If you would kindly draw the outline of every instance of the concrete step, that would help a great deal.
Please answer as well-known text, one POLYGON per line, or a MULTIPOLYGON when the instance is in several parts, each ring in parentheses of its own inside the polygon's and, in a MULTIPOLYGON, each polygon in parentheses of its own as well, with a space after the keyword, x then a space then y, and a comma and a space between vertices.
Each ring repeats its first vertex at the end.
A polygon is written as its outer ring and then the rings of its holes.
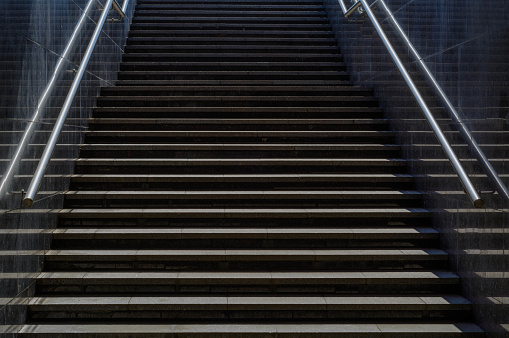
POLYGON ((437 246, 439 238, 438 232, 428 228, 374 228, 362 229, 353 227, 349 228, 245 228, 238 229, 228 228, 148 228, 143 230, 127 228, 76 228, 58 229, 52 232, 52 244, 54 249, 101 249, 114 247, 118 249, 173 249, 177 248, 186 249, 220 248, 225 249, 279 249, 312 248, 316 249, 349 248, 391 248, 404 249, 437 246))
POLYGON ((357 174, 259 174, 251 175, 247 174, 191 175, 170 175, 166 174, 160 175, 134 174, 128 175, 124 174, 118 175, 97 174, 72 175, 71 180, 72 187, 81 189, 94 190, 98 186, 113 189, 199 189, 242 189, 251 190, 263 188, 268 189, 282 188, 291 189, 318 189, 345 188, 365 190, 378 189, 413 189, 414 178, 410 175, 400 174, 357 174))
POLYGON ((421 199, 421 194, 416 191, 312 191, 307 190, 305 191, 171 191, 169 192, 163 191, 65 191, 66 199, 70 200, 74 200, 101 199, 99 200, 134 199, 140 200, 147 199, 290 199, 294 200, 305 199, 421 199))
POLYGON ((231 80, 275 80, 279 81, 284 80, 308 80, 349 81, 348 74, 340 70, 321 70, 309 71, 301 70, 297 71, 287 70, 254 70, 248 71, 236 70, 210 71, 204 70, 200 71, 188 70, 176 71, 163 70, 159 71, 138 71, 132 70, 119 73, 119 80, 123 81, 128 80, 146 80, 151 79, 160 81, 165 80, 231 80))
POLYGON ((388 294, 411 294, 428 293, 440 291, 444 293, 454 293, 459 287, 460 278, 453 273, 442 271, 416 271, 398 272, 386 271, 364 272, 341 272, 320 271, 316 272, 141 272, 134 274, 126 272, 43 272, 37 278, 37 290, 45 295, 68 293, 83 294, 94 294, 107 293, 111 295, 129 292, 146 293, 145 285, 150 287, 150 293, 157 293, 161 292, 183 294, 193 291, 199 294, 213 293, 214 294, 227 292, 233 294, 251 292, 259 294, 269 294, 277 292, 282 294, 316 292, 343 294, 357 293, 370 294, 380 292, 388 294))
POLYGON ((203 118, 207 119, 216 118, 246 118, 250 119, 255 118, 271 118, 278 117, 282 119, 295 118, 317 118, 321 119, 329 117, 335 119, 350 119, 357 118, 378 119, 383 118, 382 110, 377 107, 100 107, 94 109, 95 117, 108 118, 113 118, 117 117, 126 118, 132 118, 140 116, 143 118, 203 118))
MULTIPOLYGON (((142 44, 138 45, 132 41, 129 45, 125 46, 126 53, 265 53, 269 54, 278 53, 290 53, 325 54, 339 54, 341 50, 336 46, 293 45, 286 45, 280 46, 272 44, 265 45, 261 43, 254 45, 231 44, 227 45, 208 44, 192 45, 185 44, 181 45, 177 44, 150 44, 152 45, 142 44)), ((201 23, 198 28, 202 27, 201 23)))
POLYGON ((242 174, 194 175, 166 175, 130 174, 118 175, 96 174, 75 174, 70 179, 75 182, 86 182, 90 181, 103 183, 110 182, 120 182, 124 183, 133 182, 142 182, 147 183, 151 182, 160 183, 171 182, 169 183, 188 182, 186 183, 197 182, 203 183, 210 182, 232 182, 236 183, 245 182, 254 182, 258 183, 269 182, 342 182, 363 181, 371 183, 380 182, 398 182, 396 181, 410 182, 414 182, 414 176, 407 174, 285 174, 277 175, 273 174, 257 175, 242 174))
MULTIPOLYGON (((127 86, 103 87, 101 93, 103 97, 124 96, 136 97, 140 96, 163 97, 172 95, 175 96, 186 96, 190 97, 199 96, 259 96, 263 97, 272 96, 282 97, 290 96, 303 95, 309 97, 316 96, 320 98, 323 96, 338 96, 342 98, 349 96, 355 96, 359 97, 366 96, 372 96, 373 93, 371 89, 353 86, 288 86, 290 85, 282 86, 224 86, 198 86, 200 85, 186 86, 182 85, 180 86, 127 86)), ((270 120, 266 120, 265 123, 270 123, 270 120)))
POLYGON ((225 80, 209 78, 205 79, 201 78, 200 79, 156 80, 119 80, 115 83, 118 87, 139 86, 166 86, 170 85, 175 86, 184 85, 182 86, 197 85, 246 85, 255 86, 278 85, 290 85, 295 86, 318 85, 340 86, 341 85, 353 85, 348 79, 340 80, 312 80, 308 79, 280 80, 276 79, 268 80, 258 80, 254 79, 250 80, 243 80, 227 79, 225 80))
POLYGON ((306 4, 298 5, 297 3, 291 4, 286 4, 282 3, 276 4, 271 4, 267 3, 263 4, 258 3, 256 4, 247 4, 235 3, 235 4, 231 3, 202 3, 198 4, 194 3, 182 3, 150 4, 137 4, 136 9, 138 14, 145 10, 178 10, 191 9, 195 10, 223 9, 240 11, 251 10, 259 10, 263 9, 264 11, 273 10, 279 11, 282 10, 291 10, 300 11, 304 10, 323 11, 324 7, 319 4, 306 4))
POLYGON ((106 229, 99 229, 73 228, 65 229, 59 228, 50 231, 54 240, 96 239, 101 240, 111 239, 132 240, 153 240, 158 239, 167 240, 218 239, 256 239, 279 240, 298 240, 307 239, 362 240, 385 239, 414 240, 418 239, 433 240, 439 239, 439 232, 430 228, 367 228, 314 228, 310 229, 304 228, 284 228, 280 229, 264 228, 242 229, 220 228, 186 228, 164 229, 157 228, 147 229, 133 229, 129 228, 121 229, 116 228, 106 229))
MULTIPOLYGON (((374 144, 374 146, 382 144, 391 144, 394 134, 390 131, 376 131, 371 130, 363 131, 348 131, 344 130, 336 131, 258 131, 254 130, 236 131, 120 131, 106 131, 89 131, 85 134, 88 141, 96 143, 111 140, 107 143, 113 143, 117 144, 121 142, 125 143, 135 139, 137 143, 155 144, 157 143, 162 144, 172 141, 186 142, 185 140, 194 142, 196 144, 203 142, 224 144, 225 143, 237 144, 241 142, 255 143, 259 144, 273 142, 285 145, 298 144, 303 148, 305 143, 315 142, 333 144, 337 146, 344 144, 354 145, 359 144, 374 144)), ((159 145, 154 145, 155 149, 159 145)))
POLYGON ((344 207, 348 206, 377 207, 419 207, 422 203, 421 194, 415 191, 395 191, 391 192, 383 191, 314 191, 310 190, 302 191, 235 191, 213 190, 211 191, 174 191, 170 192, 154 191, 70 191, 66 192, 66 207, 118 207, 153 208, 170 206, 189 207, 203 205, 258 208, 268 205, 273 208, 277 206, 282 207, 344 207))
POLYGON ((342 324, 303 324, 299 323, 285 324, 262 323, 252 324, 135 324, 77 324, 67 325, 63 324, 25 325, 20 329, 19 337, 55 338, 86 337, 93 335, 98 335, 102 337, 120 337, 143 338, 148 336, 173 338, 182 337, 201 337, 205 336, 232 337, 274 337, 290 337, 299 338, 317 336, 325 338, 335 338, 340 337, 351 338, 355 336, 360 337, 407 337, 411 335, 421 338, 432 338, 439 337, 450 338, 457 337, 480 338, 485 336, 484 331, 474 324, 459 322, 446 322, 438 324, 405 323, 401 324, 354 323, 342 324))
MULTIPOLYGON (((254 140, 263 139, 263 143, 267 143, 271 140, 288 140, 300 138, 300 142, 294 144, 293 146, 302 149, 306 146, 300 143, 313 139, 322 140, 337 140, 332 145, 340 147, 342 143, 343 149, 349 146, 358 147, 362 144, 370 144, 374 147, 380 147, 380 140, 390 141, 394 135, 392 131, 374 131, 370 130, 364 131, 349 131, 345 130, 333 131, 260 131, 255 130, 233 131, 220 131, 212 130, 210 131, 89 131, 85 133, 87 138, 113 138, 120 139, 124 142, 131 138, 161 139, 167 142, 173 139, 193 139, 197 146, 200 139, 202 142, 206 140, 216 140, 221 144, 229 140, 234 141, 238 139, 254 140), (349 142, 359 142, 356 140, 364 140, 364 143, 346 143, 349 142)), ((161 147, 163 143, 157 142, 161 145, 154 144, 154 149, 161 147)), ((291 143, 286 143, 279 146, 285 146, 292 147, 291 143)))
MULTIPOLYGON (((321 1, 311 0, 302 1, 288 0, 277 0, 273 1, 265 0, 256 0, 252 1, 242 0, 208 0, 207 3, 210 4, 217 4, 238 5, 247 4, 252 5, 256 4, 265 5, 275 5, 273 4, 286 5, 322 5, 321 1)), ((169 1, 163 0, 143 0, 136 3, 139 5, 167 5, 169 1)), ((199 0, 175 0, 174 4, 202 4, 203 2, 199 0)))
POLYGON ((251 249, 180 249, 166 250, 162 249, 152 250, 48 250, 45 255, 45 263, 48 270, 86 271, 95 270, 124 271, 129 268, 138 271, 201 271, 265 271, 272 269, 283 271, 317 271, 343 271, 347 270, 366 271, 394 269, 416 270, 443 269, 447 267, 448 254, 442 250, 434 249, 402 249, 251 249))
POLYGON ((209 62, 205 61, 201 62, 156 62, 155 60, 150 62, 122 62, 120 65, 121 72, 145 71, 152 72, 157 71, 161 72, 170 71, 175 72, 183 70, 204 71, 210 72, 217 71, 241 71, 245 72, 250 71, 258 71, 256 72, 270 71, 344 71, 346 68, 344 64, 339 62, 304 62, 299 60, 284 62, 242 62, 238 61, 218 62, 209 62))
MULTIPOLYGON (((322 54, 300 53, 271 53, 267 52, 263 53, 240 53, 231 51, 222 53, 162 53, 134 53, 124 54, 123 59, 124 64, 146 62, 168 62, 172 63, 179 62, 197 62, 196 66, 204 62, 223 62, 227 59, 233 64, 240 62, 247 62, 257 64, 261 62, 278 62, 278 64, 296 62, 326 62, 330 63, 334 62, 338 63, 342 62, 342 56, 338 53, 322 54)), ((277 67, 277 63, 273 66, 277 67)))
MULTIPOLYGON (((315 24, 310 23, 306 24, 305 23, 289 24, 275 24, 253 23, 249 23, 240 25, 236 23, 217 23, 213 22, 207 23, 196 23, 190 22, 188 23, 133 23, 130 27, 130 32, 137 32, 147 30, 153 31, 157 30, 166 31, 195 30, 205 31, 209 29, 216 30, 222 30, 220 29, 247 31, 253 30, 278 31, 305 31, 309 32, 322 31, 326 31, 330 32, 330 25, 321 23, 315 24)), ((201 7, 204 4, 200 4, 201 7)))
POLYGON ((170 37, 247 37, 296 38, 296 37, 303 38, 331 38, 334 36, 332 32, 328 31, 309 31, 305 29, 290 31, 268 30, 224 30, 226 29, 218 30, 213 29, 203 30, 186 30, 182 29, 178 30, 163 30, 161 29, 155 30, 144 29, 140 30, 131 31, 130 36, 131 38, 140 37, 147 37, 151 38, 172 36, 170 37))
POLYGON ((194 16, 190 15, 184 16, 177 16, 175 12, 172 16, 160 17, 154 16, 134 17, 132 20, 133 23, 185 23, 195 22, 231 23, 236 23, 240 24, 245 23, 285 24, 286 23, 291 24, 314 23, 327 24, 328 21, 324 13, 310 16, 302 15, 287 16, 281 13, 272 17, 265 17, 262 12, 256 16, 252 16, 250 12, 246 16, 237 15, 234 11, 230 15, 226 14, 222 15, 211 15, 211 16, 195 14, 194 16))
POLYGON ((304 18, 309 17, 326 17, 325 9, 301 10, 237 10, 231 10, 230 8, 222 9, 206 8, 208 9, 196 9, 190 8, 188 9, 168 9, 146 10, 141 9, 136 11, 136 19, 143 20, 147 17, 151 19, 163 19, 176 17, 179 18, 184 18, 188 17, 195 18, 202 18, 211 17, 215 18, 220 17, 233 17, 237 18, 246 17, 253 18, 260 17, 265 19, 274 17, 277 18, 283 18, 300 17, 304 18))
POLYGON ((124 297, 36 297, 30 300, 28 305, 31 320, 59 318, 80 319, 85 315, 88 320, 109 318, 114 311, 124 320, 141 318, 161 321, 162 317, 172 316, 176 319, 228 319, 235 321, 254 319, 267 319, 276 317, 290 321, 301 321, 301 316, 312 314, 315 319, 333 319, 350 320, 360 315, 365 319, 385 319, 395 317, 402 319, 432 318, 453 319, 461 318, 472 309, 472 303, 460 296, 448 295, 440 297, 434 296, 388 296, 382 297, 360 296, 353 297, 343 296, 244 296, 135 296, 124 297), (391 304, 391 309, 387 311, 387 304, 391 304))
POLYGON ((137 107, 243 107, 314 107, 378 107, 378 102, 376 98, 363 96, 323 96, 319 97, 311 96, 190 96, 103 96, 98 98, 97 104, 103 107, 129 107, 135 102, 137 107))
MULTIPOLYGON (((212 44, 221 45, 242 45, 246 46, 255 45, 267 45, 290 46, 336 46, 336 40, 333 38, 293 38, 267 37, 230 37, 227 36, 223 37, 155 37, 151 38, 145 37, 132 37, 127 40, 127 45, 162 45, 166 44, 187 45, 208 45, 212 44)), ((306 19, 304 18, 296 18, 296 23, 306 19)), ((260 20, 260 18, 247 18, 246 20, 260 20)), ((216 21, 217 19, 212 18, 209 21, 216 21)), ((179 18, 175 18, 175 22, 179 20, 179 18)), ((232 20, 224 20, 227 22, 232 20)), ((283 22, 288 20, 280 20, 283 22)))
MULTIPOLYGON (((190 174, 232 174, 237 173, 241 170, 246 173, 308 173, 325 172, 336 173, 340 172, 347 173, 387 173, 404 172, 408 164, 406 160, 377 158, 373 159, 352 159, 322 158, 318 159, 300 158, 292 158, 234 159, 222 158, 206 159, 185 158, 179 159, 162 159, 158 158, 152 159, 134 158, 130 159, 106 158, 80 158, 75 161, 77 174, 98 173, 120 174, 124 173, 167 174, 171 173, 190 174)), ((57 161, 53 161, 53 165, 57 165, 57 161)))
POLYGON ((265 144, 195 144, 90 144, 81 146, 80 153, 82 157, 95 158, 111 158, 115 157, 132 158, 224 158, 232 157, 257 158, 275 157, 280 158, 302 158, 306 157, 321 158, 357 156, 361 153, 363 157, 375 158, 383 156, 391 158, 398 158, 400 149, 398 145, 386 144, 265 144))
POLYGON ((245 131, 249 130, 264 131, 288 131, 333 130, 338 131, 343 130, 347 131, 364 130, 376 131, 377 130, 388 130, 388 121, 384 119, 370 119, 366 118, 346 119, 299 119, 295 118, 291 119, 274 119, 269 118, 265 119, 255 118, 251 119, 245 118, 236 119, 204 118, 199 119, 179 118, 174 119, 168 118, 161 118, 153 119, 138 117, 136 118, 125 118, 121 119, 111 118, 91 118, 89 121, 89 129, 93 131, 102 131, 117 130, 128 131, 145 130, 149 129, 153 131, 159 130, 164 131, 210 131, 214 130, 221 131, 245 131))
POLYGON ((226 209, 222 208, 212 209, 177 209, 173 208, 161 209, 84 209, 78 209, 63 209, 58 212, 59 218, 64 219, 89 218, 113 218, 117 219, 142 218, 148 219, 153 218, 157 219, 160 218, 166 219, 175 218, 208 218, 212 219, 217 218, 289 218, 293 219, 310 218, 386 218, 394 219, 403 218, 415 218, 420 219, 429 217, 429 211, 421 208, 412 208, 368 209, 281 209, 226 209))

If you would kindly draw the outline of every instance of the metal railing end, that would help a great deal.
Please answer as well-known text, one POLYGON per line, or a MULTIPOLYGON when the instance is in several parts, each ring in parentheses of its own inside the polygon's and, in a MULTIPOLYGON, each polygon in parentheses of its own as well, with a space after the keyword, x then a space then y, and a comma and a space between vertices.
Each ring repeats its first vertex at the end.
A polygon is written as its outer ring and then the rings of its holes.
POLYGON ((473 204, 475 208, 479 208, 478 209, 483 207, 484 206, 484 202, 483 200, 479 198, 479 199, 473 201, 473 204))
POLYGON ((22 204, 23 206, 28 208, 33 206, 34 202, 32 198, 24 198, 22 204))

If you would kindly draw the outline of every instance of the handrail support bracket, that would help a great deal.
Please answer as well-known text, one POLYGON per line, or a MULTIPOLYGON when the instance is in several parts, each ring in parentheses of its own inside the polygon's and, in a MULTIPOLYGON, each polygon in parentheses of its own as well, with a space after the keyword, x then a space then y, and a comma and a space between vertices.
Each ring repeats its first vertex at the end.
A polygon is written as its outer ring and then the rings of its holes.
POLYGON ((118 3, 117 0, 113 0, 112 5, 113 9, 119 14, 121 18, 124 18, 125 16, 125 14, 122 8, 118 3))
POLYGON ((357 1, 354 5, 350 7, 351 8, 347 10, 345 14, 344 12, 344 16, 349 19, 350 16, 363 5, 362 4, 360 1, 357 1))

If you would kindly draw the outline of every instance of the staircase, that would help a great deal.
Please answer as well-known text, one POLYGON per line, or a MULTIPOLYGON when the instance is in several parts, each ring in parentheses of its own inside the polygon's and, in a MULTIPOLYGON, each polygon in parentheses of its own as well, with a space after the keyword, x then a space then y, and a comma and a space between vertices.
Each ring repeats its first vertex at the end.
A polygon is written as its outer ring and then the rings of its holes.
POLYGON ((413 189, 413 180, 375 97, 369 89, 352 86, 320 0, 207 0, 139 0, 116 86, 103 89, 66 197, 66 208, 60 212, 60 228, 53 232, 52 250, 46 253, 45 268, 37 280, 37 294, 29 303, 28 320, 19 337, 453 337, 484 337, 484 332, 471 322, 472 304, 460 295, 460 278, 448 270, 448 254, 438 248, 440 235, 430 227, 430 213, 422 207, 421 194, 413 189))

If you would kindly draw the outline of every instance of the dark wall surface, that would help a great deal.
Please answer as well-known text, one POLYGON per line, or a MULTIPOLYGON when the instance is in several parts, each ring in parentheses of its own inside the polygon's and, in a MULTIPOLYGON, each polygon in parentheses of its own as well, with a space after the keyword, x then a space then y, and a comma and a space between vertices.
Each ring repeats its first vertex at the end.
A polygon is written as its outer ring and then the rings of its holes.
MULTIPOLYGON (((488 333, 489 337, 509 337, 509 230, 508 203, 494 192, 494 186, 488 182, 481 168, 469 153, 465 144, 458 137, 455 126, 435 97, 388 20, 386 12, 375 2, 373 10, 410 71, 412 76, 446 134, 485 202, 485 208, 474 209, 467 196, 463 194, 461 186, 415 102, 368 18, 357 13, 351 17, 355 22, 350 22, 344 18, 336 0, 325 0, 342 52, 355 84, 374 88, 410 163, 410 170, 416 176, 418 188, 426 193, 425 206, 434 211, 435 227, 441 231, 444 248, 451 254, 451 266, 460 274, 465 295, 475 303, 475 316, 477 321, 488 333)), ((508 134, 509 108, 509 3, 505 0, 495 0, 488 3, 476 0, 385 0, 388 6, 449 97, 504 182, 509 184, 509 139, 508 134)))
MULTIPOLYGON (((101 13, 103 1, 94 0, 90 14, 85 20, 85 24, 69 57, 64 60, 64 67, 45 109, 41 109, 41 118, 35 122, 35 131, 30 138, 30 145, 22 152, 21 161, 13 170, 14 174, 7 182, 5 193, 0 196, 0 326, 24 323, 26 298, 32 294, 35 274, 41 269, 44 250, 48 250, 50 239, 50 230, 56 226, 57 215, 54 211, 64 206, 62 192, 68 189, 69 175, 73 173, 73 167, 88 121, 101 87, 114 85, 129 26, 129 19, 106 22, 75 98, 40 190, 31 209, 21 208, 21 190, 27 188, 74 77, 74 71, 78 68, 101 13)), ((2 0, 0 4, 0 175, 4 177, 17 146, 30 123, 42 94, 89 0, 2 0)), ((119 19, 119 15, 112 10, 107 18, 119 19)), ((131 0, 127 13, 132 12, 136 0, 131 0)))

